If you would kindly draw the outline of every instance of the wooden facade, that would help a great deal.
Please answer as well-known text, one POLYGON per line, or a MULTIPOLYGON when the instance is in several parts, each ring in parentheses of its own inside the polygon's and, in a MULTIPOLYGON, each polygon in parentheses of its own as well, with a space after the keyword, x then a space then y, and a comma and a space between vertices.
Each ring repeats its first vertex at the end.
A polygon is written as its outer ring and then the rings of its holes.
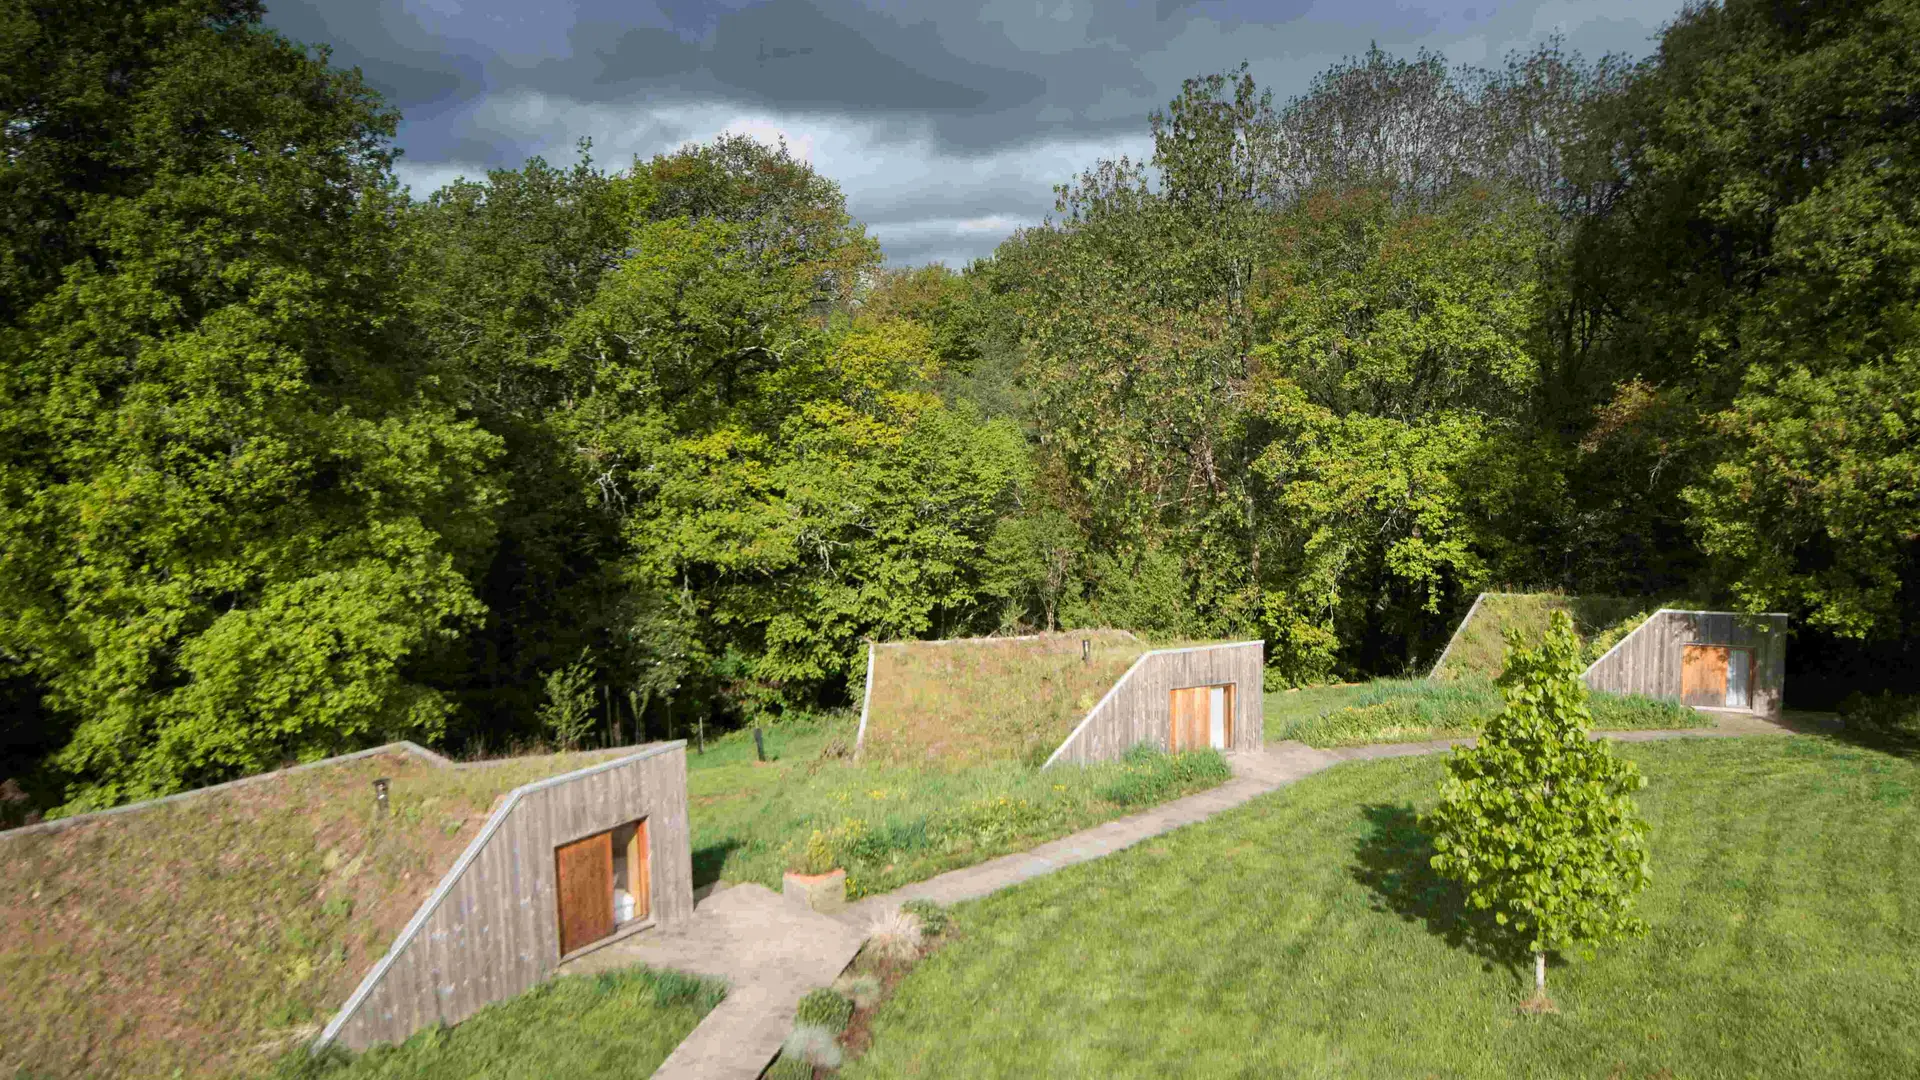
POLYGON ((650 878, 646 913, 612 937, 688 918, 694 912, 684 740, 648 747, 635 754, 518 788, 510 793, 425 903, 323 1031, 315 1049, 335 1042, 357 1051, 379 1043, 398 1043, 423 1027, 458 1023, 486 1005, 523 993, 550 976, 562 958, 560 883, 562 861, 576 868, 601 858, 609 830, 644 820, 650 878))
POLYGON ((1187 722, 1198 726, 1204 713, 1203 697, 1180 691, 1225 686, 1227 751, 1258 751, 1264 744, 1262 681, 1264 670, 1264 642, 1254 641, 1146 652, 1130 668, 1048 760, 1046 766, 1117 760, 1133 745, 1144 743, 1172 750, 1176 709, 1187 722))
POLYGON ((1787 616, 1780 614, 1750 615, 1735 613, 1661 609, 1587 669, 1583 677, 1589 689, 1678 700, 1694 706, 1740 708, 1729 702, 1729 689, 1747 702, 1746 709, 1763 716, 1779 716, 1783 706, 1787 616))

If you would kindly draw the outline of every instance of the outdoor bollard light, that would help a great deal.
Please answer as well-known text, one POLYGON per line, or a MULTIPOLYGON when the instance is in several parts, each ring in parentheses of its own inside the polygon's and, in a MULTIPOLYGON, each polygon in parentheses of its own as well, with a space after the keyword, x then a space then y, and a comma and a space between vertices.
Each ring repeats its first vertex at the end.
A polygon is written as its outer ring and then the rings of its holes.
POLYGON ((1083 639, 1082 646, 1083 663, 1090 664, 1090 639, 1083 639))
POLYGON ((376 806, 377 814, 382 817, 386 816, 388 811, 389 778, 378 778, 373 781, 376 800, 376 806))
POLYGON ((757 759, 762 762, 766 761, 763 743, 763 730, 757 725, 753 730, 753 734, 756 750, 757 759))

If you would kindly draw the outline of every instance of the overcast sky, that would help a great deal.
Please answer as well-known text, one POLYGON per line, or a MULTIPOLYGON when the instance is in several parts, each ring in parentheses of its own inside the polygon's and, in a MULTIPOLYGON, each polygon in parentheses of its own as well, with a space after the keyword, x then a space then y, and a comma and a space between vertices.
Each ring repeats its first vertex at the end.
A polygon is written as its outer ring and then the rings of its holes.
POLYGON ((355 67, 402 112, 399 176, 419 198, 456 177, 519 165, 532 154, 566 164, 579 137, 592 137, 595 158, 610 169, 730 130, 786 142, 844 190, 850 211, 878 237, 891 263, 961 265, 1052 210, 1052 188, 1101 158, 1148 151, 1147 113, 1175 96, 1182 79, 1250 62, 1255 79, 1282 100, 1305 89, 1317 71, 1374 43, 1400 56, 1425 46, 1458 63, 1490 62, 1559 31, 1581 53, 1647 55, 1659 28, 1679 12, 1677 0, 1469 0, 1443 3, 1385 0, 900 0, 269 0, 268 24, 299 41, 332 46, 334 64, 355 67))

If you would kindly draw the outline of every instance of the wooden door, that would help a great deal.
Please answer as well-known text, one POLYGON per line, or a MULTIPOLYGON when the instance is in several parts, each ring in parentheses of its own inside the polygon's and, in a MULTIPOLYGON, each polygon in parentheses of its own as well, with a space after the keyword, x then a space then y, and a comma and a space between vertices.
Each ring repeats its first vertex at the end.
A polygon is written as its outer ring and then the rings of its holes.
POLYGON ((1727 697, 1727 681, 1729 658, 1729 649, 1725 646, 1685 644, 1683 648, 1681 697, 1684 704, 1692 706, 1724 707, 1727 697))
POLYGON ((643 819, 637 822, 626 855, 626 864, 628 871, 628 890, 634 901, 633 919, 645 920, 650 912, 650 853, 648 821, 643 819))
POLYGON ((560 951, 563 956, 614 931, 612 837, 608 831, 560 847, 555 850, 560 943, 560 951))
POLYGON ((1171 753, 1197 749, 1207 745, 1209 687, 1176 688, 1170 692, 1170 722, 1168 746, 1171 753))

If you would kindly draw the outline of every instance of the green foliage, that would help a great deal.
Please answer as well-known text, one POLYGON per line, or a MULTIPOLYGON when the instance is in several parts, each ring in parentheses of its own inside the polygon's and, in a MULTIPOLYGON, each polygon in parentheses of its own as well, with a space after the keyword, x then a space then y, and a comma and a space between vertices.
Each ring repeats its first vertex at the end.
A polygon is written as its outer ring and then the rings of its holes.
POLYGON ((467 629, 482 612, 466 577, 491 543, 496 440, 455 414, 399 316, 398 203, 388 170, 394 121, 359 80, 258 26, 257 4, 180 1, 129 17, 107 4, 10 11, 0 106, 9 135, 5 182, 9 254, 0 272, 0 566, 0 651, 42 684, 46 705, 76 722, 58 761, 72 809, 104 805, 390 737, 432 738, 443 729, 449 703, 414 677, 413 667, 467 629))
POLYGON ((545 680, 547 702, 540 707, 539 717, 546 732, 565 750, 577 749, 594 725, 595 719, 592 713, 594 702, 590 654, 583 653, 579 659, 548 674, 545 680))
POLYGON ((1855 692, 1842 702, 1839 712, 1849 737, 1883 749, 1911 755, 1920 753, 1920 695, 1904 695, 1884 691, 1871 695, 1855 692))
POLYGON ((1596 424, 1597 446, 1648 435, 1661 453, 1639 458, 1665 474, 1654 501, 1642 483, 1639 500, 1684 515, 1721 584, 1748 610, 1802 610, 1811 624, 1843 637, 1894 632, 1900 583, 1914 580, 1919 507, 1914 495, 1914 432, 1920 421, 1920 354, 1915 336, 1920 299, 1920 166, 1911 153, 1917 76, 1910 45, 1920 31, 1920 9, 1903 0, 1821 7, 1792 15, 1756 0, 1731 0, 1683 12, 1595 129, 1608 154, 1604 210, 1586 221, 1579 278, 1594 300, 1614 313, 1597 360, 1584 366, 1627 389, 1673 413, 1673 426, 1639 422, 1630 408, 1596 424))
POLYGON ((1637 767, 1588 736, 1587 691, 1579 679, 1579 644, 1568 615, 1557 611, 1539 648, 1528 649, 1513 635, 1506 669, 1500 680, 1507 707, 1489 722, 1474 748, 1457 748, 1450 756, 1438 806, 1421 821, 1434 835, 1433 869, 1459 883, 1471 908, 1488 912, 1533 954, 1564 950, 1646 932, 1646 924, 1630 913, 1631 901, 1650 881, 1647 846, 1648 826, 1639 816, 1630 796, 1647 783, 1637 767))
POLYGON ((797 1007, 796 1022, 800 1024, 815 1025, 837 1033, 845 1030, 853 1012, 853 1003, 846 997, 831 988, 818 988, 804 996, 797 1007))

